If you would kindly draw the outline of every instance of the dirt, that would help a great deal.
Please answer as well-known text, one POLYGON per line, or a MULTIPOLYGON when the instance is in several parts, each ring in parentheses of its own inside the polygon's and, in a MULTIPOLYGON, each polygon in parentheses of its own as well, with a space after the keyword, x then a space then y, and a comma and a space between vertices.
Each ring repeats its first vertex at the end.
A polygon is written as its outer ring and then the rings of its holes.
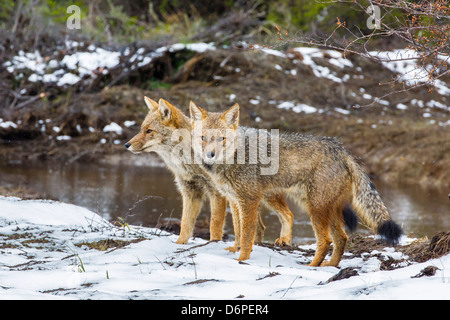
MULTIPOLYGON (((380 270, 393 270, 407 266, 416 263, 422 263, 432 259, 436 259, 441 257, 450 253, 450 232, 437 232, 430 241, 428 238, 418 239, 407 245, 398 245, 394 247, 394 251, 403 253, 403 259, 394 259, 381 253, 388 245, 382 240, 356 234, 350 235, 345 251, 348 255, 344 255, 342 259, 352 259, 356 257, 362 258, 366 261, 374 257, 380 261, 380 270)), ((295 246, 278 246, 268 243, 263 243, 258 245, 260 245, 279 252, 286 251, 293 253, 301 251, 302 255, 312 259, 315 253, 314 249, 308 250, 300 249, 295 246)), ((349 267, 343 269, 337 274, 326 282, 327 283, 348 278, 352 276, 358 275, 358 268, 349 267)), ((430 268, 426 270, 422 270, 420 274, 415 277, 418 277, 431 275, 437 270, 430 268)), ((331 247, 329 254, 333 251, 331 247)))

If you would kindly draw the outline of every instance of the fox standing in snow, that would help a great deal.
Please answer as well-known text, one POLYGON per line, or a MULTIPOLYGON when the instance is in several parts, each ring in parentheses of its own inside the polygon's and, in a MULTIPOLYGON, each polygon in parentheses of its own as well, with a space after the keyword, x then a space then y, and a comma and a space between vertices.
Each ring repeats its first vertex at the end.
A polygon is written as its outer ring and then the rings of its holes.
MULTIPOLYGON (((185 244, 192 235, 195 222, 200 211, 204 198, 209 198, 211 211, 210 234, 210 240, 221 240, 223 235, 223 229, 225 221, 227 200, 216 188, 201 166, 190 161, 181 161, 182 156, 189 158, 191 151, 191 121, 182 111, 168 102, 162 99, 157 103, 145 96, 145 102, 149 109, 148 113, 141 126, 140 132, 124 145, 130 151, 135 153, 146 152, 156 152, 174 175, 176 184, 182 196, 183 205, 180 235, 176 243, 185 244), (185 153, 180 156, 180 151, 185 153)), ((293 216, 286 203, 283 195, 275 191, 262 195, 263 204, 277 212, 282 225, 280 237, 276 240, 276 244, 282 245, 291 243, 293 216)), ((259 232, 256 237, 257 242, 262 241, 263 232, 265 227, 259 217, 259 232)), ((234 246, 227 249, 234 252, 238 250, 239 237, 234 246)), ((239 230, 238 220, 233 220, 235 230, 239 230)), ((231 211, 237 210, 233 205, 231 211)))
POLYGON ((190 102, 190 110, 192 125, 192 140, 194 152, 201 158, 204 170, 218 190, 238 209, 239 215, 236 219, 240 221, 240 261, 249 259, 252 248, 255 231, 258 205, 264 194, 271 192, 282 192, 290 196, 305 208, 310 217, 317 241, 317 249, 310 266, 337 266, 342 258, 348 237, 344 229, 345 220, 342 214, 349 205, 355 210, 358 217, 366 224, 391 243, 398 242, 402 232, 400 227, 393 221, 373 184, 360 166, 342 145, 330 138, 322 138, 296 133, 285 133, 279 135, 277 143, 279 161, 277 171, 272 174, 260 174, 267 165, 259 159, 255 162, 248 150, 250 146, 248 140, 254 135, 267 135, 266 141, 272 143, 273 138, 267 132, 254 129, 249 132, 239 126, 239 106, 236 104, 223 113, 211 113, 190 102), (333 241, 333 251, 329 261, 323 261, 329 249, 333 241), (242 152, 244 152, 245 163, 242 162, 242 152))

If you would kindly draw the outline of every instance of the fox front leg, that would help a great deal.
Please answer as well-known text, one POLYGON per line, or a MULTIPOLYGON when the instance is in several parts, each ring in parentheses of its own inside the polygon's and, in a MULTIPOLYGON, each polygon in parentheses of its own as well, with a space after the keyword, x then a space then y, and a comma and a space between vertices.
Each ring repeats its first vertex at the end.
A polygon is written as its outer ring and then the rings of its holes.
POLYGON ((227 250, 234 253, 239 251, 240 245, 240 234, 241 230, 240 221, 240 211, 238 206, 235 202, 231 201, 230 202, 230 209, 232 216, 235 238, 234 246, 228 247, 224 250, 227 250))
POLYGON ((179 237, 176 243, 179 244, 186 244, 193 233, 194 226, 202 205, 202 194, 196 191, 193 191, 185 188, 182 192, 183 205, 181 223, 181 228, 179 237))
POLYGON ((226 214, 226 202, 227 204, 226 198, 218 194, 214 194, 210 196, 211 219, 210 220, 210 241, 222 240, 226 214))

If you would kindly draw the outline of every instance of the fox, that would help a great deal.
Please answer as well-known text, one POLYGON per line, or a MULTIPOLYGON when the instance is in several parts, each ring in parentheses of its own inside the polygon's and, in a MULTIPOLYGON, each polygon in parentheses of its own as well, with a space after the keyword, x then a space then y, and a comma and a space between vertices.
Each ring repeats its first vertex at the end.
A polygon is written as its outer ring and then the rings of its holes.
MULTIPOLYGON (((194 226, 205 199, 209 199, 211 213, 210 224, 210 241, 222 240, 226 214, 227 200, 218 190, 203 170, 200 165, 187 161, 180 161, 180 154, 175 150, 184 150, 187 154, 191 148, 190 138, 191 126, 190 118, 183 113, 180 109, 163 99, 157 102, 147 97, 143 98, 149 110, 142 124, 139 132, 124 145, 127 150, 134 153, 151 152, 157 153, 174 176, 175 183, 182 197, 182 210, 180 234, 176 242, 178 244, 187 244, 188 240, 192 235, 194 226)), ((292 235, 293 215, 289 208, 283 195, 278 192, 264 194, 262 204, 277 213, 281 223, 280 237, 275 240, 275 245, 291 245, 292 235)), ((262 242, 265 227, 258 213, 257 233, 255 237, 255 242, 262 242)), ((234 245, 225 249, 233 252, 239 251, 239 236, 234 245)), ((239 221, 233 218, 233 227, 235 231, 240 230, 239 221)), ((238 209, 230 203, 230 211, 234 217, 234 211, 238 209)))
POLYGON ((377 190, 357 160, 344 147, 337 139, 290 132, 279 133, 277 137, 262 130, 248 130, 239 126, 239 107, 237 103, 224 112, 208 112, 191 101, 189 106, 192 128, 191 134, 194 153, 202 160, 202 167, 219 191, 236 207, 240 226, 240 253, 238 261, 249 260, 252 249, 257 209, 262 196, 269 192, 279 192, 292 199, 306 210, 310 218, 315 235, 317 248, 309 266, 338 266, 343 255, 348 238, 344 228, 346 221, 346 212, 351 211, 363 222, 390 244, 398 243, 403 231, 392 219, 377 190), (251 144, 247 141, 255 135, 264 135, 269 146, 276 141, 277 146, 272 153, 277 153, 279 158, 277 171, 270 174, 262 174, 262 169, 268 164, 257 158, 253 163, 248 150, 251 144), (324 261, 332 242, 333 250, 329 261, 324 261))

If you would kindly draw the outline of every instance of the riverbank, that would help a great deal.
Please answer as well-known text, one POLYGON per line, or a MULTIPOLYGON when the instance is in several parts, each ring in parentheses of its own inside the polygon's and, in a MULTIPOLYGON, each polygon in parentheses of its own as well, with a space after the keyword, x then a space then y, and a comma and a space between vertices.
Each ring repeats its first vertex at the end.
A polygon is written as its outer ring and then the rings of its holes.
MULTIPOLYGON (((382 64, 352 55, 344 56, 338 51, 299 47, 282 50, 265 49, 239 50, 232 48, 217 48, 211 43, 178 44, 152 49, 144 47, 128 53, 105 50, 91 45, 65 41, 65 55, 43 57, 38 52, 30 53, 22 52, 2 65, 6 68, 1 81, 14 83, 21 76, 21 88, 12 104, 0 112, 0 161, 5 164, 18 162, 49 161, 69 163, 80 161, 142 164, 141 159, 126 152, 122 146, 138 131, 147 110, 142 98, 146 95, 154 99, 165 98, 188 114, 188 104, 191 99, 202 107, 212 111, 222 110, 237 102, 241 108, 241 125, 338 137, 351 152, 362 159, 368 172, 373 178, 393 183, 418 184, 427 188, 450 188, 450 109, 449 105, 450 79, 443 78, 431 86, 421 86, 395 94, 384 96, 386 86, 379 85, 399 72, 413 68, 405 62, 401 70, 396 65, 382 64), (56 81, 85 61, 91 61, 92 74, 84 68, 82 77, 70 85, 56 81), (33 76, 43 72, 55 71, 55 77, 33 76), (108 62, 103 75, 93 72, 108 62), (39 69, 32 67, 35 62, 41 63, 39 69)), ((156 159, 150 165, 160 165, 156 159)), ((400 89, 395 85, 390 91, 400 89)))
MULTIPOLYGON (((271 128, 339 138, 352 153, 361 158, 372 178, 394 183, 418 184, 427 188, 450 188, 450 108, 448 104, 450 80, 443 78, 434 87, 424 86, 383 97, 387 87, 378 85, 396 74, 396 68, 350 55, 345 57, 338 51, 298 47, 282 50, 263 49, 242 51, 234 48, 217 48, 212 44, 172 45, 155 49, 143 48, 127 54, 68 42, 64 59, 50 56, 46 59, 42 58, 42 70, 58 69, 56 80, 65 73, 72 74, 68 60, 95 58, 101 54, 105 61, 112 64, 104 75, 86 73, 74 84, 68 85, 50 81, 52 77, 32 77, 38 71, 26 68, 41 55, 22 53, 5 64, 7 71, 2 74, 2 81, 13 83, 22 73, 21 88, 16 90, 17 101, 0 113, 0 161, 5 164, 31 161, 125 163, 135 162, 142 165, 141 158, 134 157, 123 148, 123 144, 137 132, 147 110, 142 98, 146 95, 154 99, 165 98, 188 114, 188 104, 191 99, 200 106, 213 111, 223 110, 236 102, 241 105, 241 124, 261 128, 271 128), (134 68, 122 76, 124 67, 134 68)), ((160 165, 156 159, 150 165, 160 165)), ((103 65, 95 59, 98 67, 103 65)), ((400 89, 395 85, 392 90, 400 89)))

